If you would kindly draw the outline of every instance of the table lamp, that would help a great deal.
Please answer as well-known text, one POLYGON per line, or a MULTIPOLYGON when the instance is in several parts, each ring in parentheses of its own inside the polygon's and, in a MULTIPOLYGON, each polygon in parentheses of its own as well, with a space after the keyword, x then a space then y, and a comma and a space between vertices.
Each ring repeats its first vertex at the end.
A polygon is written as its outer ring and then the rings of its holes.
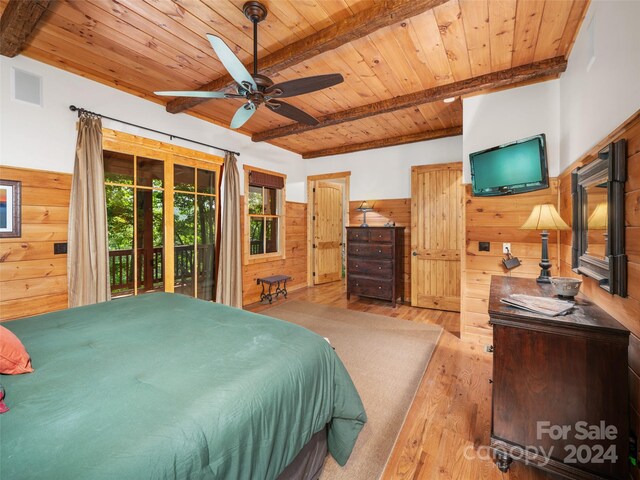
POLYGON ((536 281, 539 283, 550 283, 550 271, 551 264, 549 260, 548 247, 548 240, 549 234, 548 230, 569 230, 570 228, 562 219, 553 205, 549 203, 548 204, 536 205, 533 209, 528 219, 520 228, 532 230, 541 230, 542 246, 541 260, 540 264, 541 270, 540 274, 536 281))
POLYGON ((363 212, 363 222, 360 227, 368 227, 368 225, 366 222, 366 213, 370 211, 373 211, 373 208, 368 206, 367 202, 363 201, 358 208, 354 210, 363 212))

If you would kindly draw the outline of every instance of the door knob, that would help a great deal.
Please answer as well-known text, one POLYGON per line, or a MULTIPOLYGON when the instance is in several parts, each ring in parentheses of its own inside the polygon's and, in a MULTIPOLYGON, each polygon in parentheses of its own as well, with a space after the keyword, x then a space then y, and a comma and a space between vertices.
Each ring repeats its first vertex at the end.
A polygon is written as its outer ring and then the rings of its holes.
POLYGON ((418 252, 417 251, 413 251, 412 254, 414 256, 418 256, 418 252))

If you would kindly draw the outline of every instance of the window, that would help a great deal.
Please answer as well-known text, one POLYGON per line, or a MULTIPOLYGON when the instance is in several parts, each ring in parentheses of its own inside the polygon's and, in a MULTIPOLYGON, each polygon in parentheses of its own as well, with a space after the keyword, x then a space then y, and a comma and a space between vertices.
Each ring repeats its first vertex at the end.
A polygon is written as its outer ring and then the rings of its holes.
POLYGON ((245 258, 245 264, 276 258, 284 258, 284 198, 286 176, 277 173, 245 166, 245 258))
POLYGON ((103 128, 103 148, 108 230, 110 282, 113 297, 132 295, 155 291, 176 292, 206 300, 213 300, 215 292, 216 246, 215 242, 218 222, 217 198, 222 158, 180 147, 172 146, 103 128))

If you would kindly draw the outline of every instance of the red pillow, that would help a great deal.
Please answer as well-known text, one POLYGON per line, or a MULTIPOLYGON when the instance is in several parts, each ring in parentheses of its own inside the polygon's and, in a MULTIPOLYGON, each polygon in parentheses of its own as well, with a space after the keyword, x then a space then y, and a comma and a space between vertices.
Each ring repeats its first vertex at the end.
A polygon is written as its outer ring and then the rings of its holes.
POLYGON ((22 343, 14 333, 0 325, 0 373, 5 374, 20 374, 33 372, 30 357, 22 343))

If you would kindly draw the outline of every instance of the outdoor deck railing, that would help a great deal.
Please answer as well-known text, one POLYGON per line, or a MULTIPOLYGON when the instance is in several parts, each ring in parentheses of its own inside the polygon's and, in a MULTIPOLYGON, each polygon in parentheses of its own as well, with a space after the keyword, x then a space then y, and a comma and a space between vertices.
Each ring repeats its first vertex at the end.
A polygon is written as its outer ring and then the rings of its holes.
MULTIPOLYGON (((134 291, 134 260, 133 249, 109 250, 109 268, 111 291, 116 294, 134 291)), ((176 286, 187 285, 193 282, 194 258, 194 245, 181 245, 174 248, 174 274, 176 286)), ((211 276, 214 260, 213 256, 215 252, 214 245, 198 245, 198 275, 211 276)), ((153 260, 151 264, 152 284, 155 286, 164 284, 164 264, 163 247, 153 248, 153 260)), ((138 248, 138 262, 140 266, 138 276, 138 288, 144 288, 146 279, 144 249, 138 248)))

